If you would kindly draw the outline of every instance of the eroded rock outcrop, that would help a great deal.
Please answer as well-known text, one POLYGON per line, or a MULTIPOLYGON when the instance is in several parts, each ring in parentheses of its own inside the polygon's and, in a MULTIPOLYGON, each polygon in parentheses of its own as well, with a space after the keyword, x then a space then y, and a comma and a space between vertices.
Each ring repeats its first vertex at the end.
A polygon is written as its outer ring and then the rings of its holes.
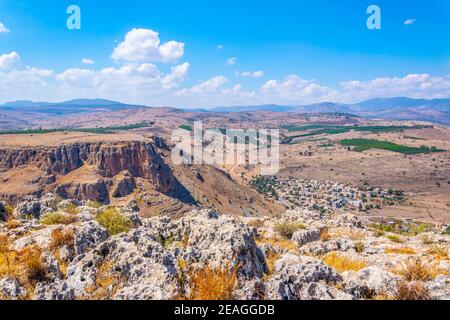
MULTIPOLYGON (((164 145, 158 139, 158 143, 141 141, 101 143, 89 143, 81 142, 44 147, 0 148, 0 169, 7 170, 15 169, 19 170, 28 166, 35 168, 31 172, 41 172, 40 176, 33 178, 28 184, 39 185, 40 189, 57 193, 64 197, 76 198, 82 200, 95 200, 108 203, 109 197, 109 189, 113 184, 113 180, 117 177, 113 197, 120 197, 130 194, 135 187, 134 178, 140 178, 150 181, 155 190, 164 193, 168 193, 174 190, 175 185, 175 179, 171 170, 160 155, 157 146, 164 145)), ((9 201, 13 200, 10 195, 5 195, 9 201)))

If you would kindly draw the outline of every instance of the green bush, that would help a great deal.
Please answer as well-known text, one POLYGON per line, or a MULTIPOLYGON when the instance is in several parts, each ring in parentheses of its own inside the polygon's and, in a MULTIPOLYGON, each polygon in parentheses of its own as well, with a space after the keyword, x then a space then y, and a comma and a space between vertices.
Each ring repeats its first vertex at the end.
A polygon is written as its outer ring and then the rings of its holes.
POLYGON ((359 253, 361 253, 365 250, 365 246, 362 242, 359 242, 355 243, 355 251, 359 253))
POLYGON ((96 219, 99 224, 104 227, 108 231, 110 235, 115 235, 120 233, 127 232, 131 229, 133 225, 131 220, 127 217, 119 212, 116 208, 108 208, 97 215, 96 219))
POLYGON ((5 206, 5 210, 6 216, 9 217, 7 218, 12 217, 14 209, 11 206, 7 205, 5 206))
POLYGON ((275 225, 275 231, 276 231, 284 238, 290 240, 295 232, 302 229, 305 229, 305 226, 303 224, 295 222, 282 222, 275 225))
POLYGON ((51 212, 46 214, 41 218, 40 223, 46 225, 60 225, 58 224, 67 225, 77 221, 77 217, 72 215, 71 216, 64 214, 60 212, 51 212))

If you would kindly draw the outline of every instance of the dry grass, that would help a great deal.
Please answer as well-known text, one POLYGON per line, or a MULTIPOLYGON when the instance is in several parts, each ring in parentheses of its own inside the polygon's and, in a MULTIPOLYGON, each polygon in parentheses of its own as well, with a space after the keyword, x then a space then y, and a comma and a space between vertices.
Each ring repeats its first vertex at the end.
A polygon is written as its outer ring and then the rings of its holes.
POLYGON ((207 265, 207 266, 201 269, 190 269, 187 273, 187 279, 189 286, 189 293, 180 295, 182 299, 193 300, 211 300, 215 301, 226 300, 233 300, 233 292, 237 278, 237 268, 232 268, 231 270, 226 266, 222 269, 216 270, 207 265))
POLYGON ((52 232, 51 236, 50 249, 52 250, 56 250, 61 248, 65 246, 73 247, 74 243, 74 235, 73 230, 69 229, 70 230, 62 231, 61 229, 57 229, 52 232))
POLYGON ((337 272, 352 271, 357 271, 362 269, 366 267, 365 261, 361 259, 353 259, 345 256, 336 252, 331 252, 324 257, 323 260, 326 264, 334 268, 337 272))
POLYGON ((22 225, 19 221, 11 219, 10 219, 5 223, 5 227, 9 230, 13 230, 18 228, 22 226, 22 225))
POLYGON ((102 207, 103 205, 103 204, 97 201, 91 200, 90 199, 87 203, 87 207, 88 206, 92 208, 98 209, 102 207))
POLYGON ((298 250, 298 246, 294 241, 285 239, 268 238, 264 238, 262 239, 256 241, 256 242, 258 246, 265 244, 268 244, 275 248, 281 249, 281 251, 294 252, 298 250))
POLYGON ((264 226, 264 220, 262 219, 253 219, 251 220, 246 224, 250 227, 260 228, 264 226))
POLYGON ((448 251, 448 249, 447 248, 443 246, 434 245, 428 249, 427 253, 434 256, 436 260, 449 260, 448 251))
POLYGON ((430 300, 430 294, 428 290, 422 283, 418 282, 406 283, 408 282, 402 281, 397 284, 397 287, 394 296, 394 300, 430 300))
POLYGON ((430 281, 436 277, 442 271, 430 265, 425 263, 418 259, 410 261, 403 265, 400 269, 396 269, 392 270, 394 274, 395 273, 402 276, 406 281, 424 281, 422 282, 430 281))
POLYGON ((37 283, 45 280, 47 275, 47 270, 41 259, 42 249, 37 246, 30 246, 20 251, 11 250, 11 243, 6 235, 0 235, 0 278, 5 277, 10 277, 15 278, 31 293, 37 283))
POLYGON ((344 238, 348 238, 355 241, 361 241, 365 239, 365 235, 363 231, 354 230, 350 228, 346 228, 340 227, 342 228, 334 228, 329 230, 329 234, 331 238, 336 239, 344 238))
POLYGON ((414 249, 407 247, 399 247, 395 248, 391 247, 393 248, 385 248, 385 253, 388 254, 406 254, 411 255, 416 253, 414 250, 414 249))
POLYGON ((64 208, 63 211, 69 214, 75 215, 79 213, 79 209, 78 207, 71 203, 67 204, 64 208))
POLYGON ((428 234, 425 234, 421 236, 420 239, 422 243, 427 245, 435 243, 434 242, 434 241, 433 237, 428 234))
POLYGON ((86 292, 90 294, 90 300, 111 300, 114 296, 114 295, 120 287, 122 283, 122 279, 120 275, 116 274, 112 271, 112 267, 111 262, 106 260, 101 263, 98 268, 96 272, 96 277, 94 285, 86 289, 86 292))
POLYGON ((320 237, 321 241, 327 242, 328 241, 332 238, 330 234, 329 228, 325 227, 321 232, 320 237))
POLYGON ((11 254, 10 246, 11 244, 9 239, 6 234, 0 234, 0 277, 6 275, 10 275, 11 273, 11 264, 15 257, 11 254))
POLYGON ((42 249, 36 246, 29 247, 31 248, 26 248, 21 252, 20 257, 20 261, 23 265, 25 269, 25 275, 30 284, 34 286, 39 282, 44 281, 46 278, 47 271, 41 259, 42 249))
POLYGON ((275 226, 274 230, 280 234, 283 238, 290 240, 295 232, 306 228, 305 227, 302 223, 284 221, 277 224, 275 226))
POLYGON ((269 272, 268 272, 267 276, 273 274, 275 266, 276 261, 279 260, 280 256, 281 255, 275 252, 272 252, 265 256, 269 272))

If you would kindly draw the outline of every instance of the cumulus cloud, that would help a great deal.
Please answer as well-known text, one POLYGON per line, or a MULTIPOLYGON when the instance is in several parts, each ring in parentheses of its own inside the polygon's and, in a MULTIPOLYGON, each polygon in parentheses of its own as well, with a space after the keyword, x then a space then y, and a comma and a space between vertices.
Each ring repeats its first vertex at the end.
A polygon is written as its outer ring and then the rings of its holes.
POLYGON ((405 96, 413 98, 446 98, 450 96, 450 76, 434 76, 427 74, 410 74, 403 77, 382 77, 366 81, 360 81, 356 80, 343 82, 341 84, 342 89, 339 96, 341 100, 351 101, 367 99, 375 97, 384 97, 405 96))
POLYGON ((228 64, 226 65, 235 65, 237 62, 237 58, 235 57, 231 57, 233 58, 229 58, 226 63, 228 64))
POLYGON ((0 70, 9 70, 13 68, 18 64, 20 60, 20 56, 17 52, 13 51, 12 53, 0 55, 0 70))
POLYGON ((86 65, 91 65, 95 64, 95 61, 92 60, 87 58, 82 58, 81 62, 86 65))
POLYGON ((184 88, 174 93, 175 98, 179 104, 191 106, 207 106, 228 105, 244 103, 253 99, 256 93, 255 91, 246 91, 241 84, 229 85, 229 78, 222 76, 216 76, 190 88, 184 88))
POLYGON ((175 41, 171 41, 161 44, 159 37, 159 33, 149 29, 144 29, 133 29, 126 34, 125 38, 114 50, 111 56, 113 60, 137 63, 150 62, 156 62, 173 63, 180 59, 184 54, 184 43, 175 41))
POLYGON ((9 33, 10 31, 4 24, 0 22, 0 33, 9 33))
POLYGON ((288 102, 291 103, 301 101, 304 103, 310 103, 327 97, 335 92, 333 89, 319 84, 312 80, 306 80, 297 75, 291 75, 281 80, 269 80, 262 86, 261 91, 264 96, 272 101, 288 102))
POLYGON ((162 73, 154 64, 148 63, 140 64, 128 64, 118 68, 111 67, 98 70, 72 68, 64 71, 56 76, 56 80, 65 90, 78 91, 82 90, 83 96, 95 96, 95 94, 105 96, 111 96, 125 98, 140 98, 142 102, 146 96, 150 96, 178 86, 188 75, 189 67, 188 63, 172 67, 171 72, 167 74, 162 73))
POLYGON ((176 87, 188 77, 188 76, 190 65, 189 63, 184 63, 182 64, 171 68, 171 73, 167 75, 162 78, 161 82, 164 88, 168 89, 176 87))
POLYGON ((182 96, 192 95, 195 94, 216 93, 220 91, 223 87, 223 85, 227 83, 229 81, 227 77, 221 76, 216 76, 212 78, 197 85, 192 87, 193 88, 185 88, 175 93, 175 95, 182 96))
POLYGON ((53 75, 53 70, 41 69, 31 67, 27 67, 21 70, 14 69, 16 70, 2 71, 0 68, 0 97, 5 101, 25 99, 35 100, 46 99, 52 95, 53 88, 50 83, 53 75), (25 92, 27 96, 23 96, 25 92))
POLYGON ((406 25, 411 25, 415 23, 416 21, 416 19, 411 18, 404 21, 405 26, 406 25))
POLYGON ((237 75, 239 75, 243 77, 248 77, 259 78, 264 76, 264 72, 260 70, 252 72, 251 71, 247 71, 240 73, 238 71, 237 75))

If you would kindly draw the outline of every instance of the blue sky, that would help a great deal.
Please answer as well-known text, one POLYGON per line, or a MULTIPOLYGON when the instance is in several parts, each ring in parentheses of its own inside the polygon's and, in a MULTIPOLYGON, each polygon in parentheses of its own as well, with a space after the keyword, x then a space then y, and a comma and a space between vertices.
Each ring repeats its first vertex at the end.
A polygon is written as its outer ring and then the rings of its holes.
POLYGON ((450 2, 446 0, 410 1, 351 0, 343 1, 318 0, 314 1, 252 1, 152 1, 130 0, 126 1, 86 0, 0 0, 0 22, 5 32, 0 33, 0 102, 22 99, 55 101, 79 97, 98 97, 151 105, 189 106, 206 106, 267 103, 303 104, 327 100, 351 102, 373 97, 398 95, 415 97, 438 98, 450 96, 450 2), (173 40, 171 50, 182 49, 167 58, 155 56, 155 47, 148 48, 148 54, 141 52, 147 48, 136 48, 147 37, 159 40, 161 45, 173 40), (367 8, 371 3, 381 7, 382 30, 369 30, 366 26, 367 8), (66 8, 73 3, 81 8, 81 30, 69 30, 66 26, 66 8), (125 41, 125 36, 135 29, 136 41, 125 41), (83 58, 93 60, 93 64, 82 63, 83 58), (122 45, 120 52, 113 58, 113 52, 122 45), (233 57, 235 64, 227 63, 233 57))

